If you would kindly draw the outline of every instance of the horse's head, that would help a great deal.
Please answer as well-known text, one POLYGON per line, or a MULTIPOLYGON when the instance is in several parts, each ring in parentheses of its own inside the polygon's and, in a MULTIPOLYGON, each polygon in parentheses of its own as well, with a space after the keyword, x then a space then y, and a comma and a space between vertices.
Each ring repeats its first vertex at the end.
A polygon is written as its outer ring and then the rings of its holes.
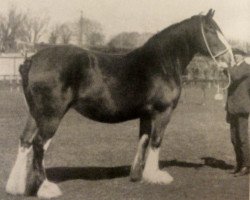
POLYGON ((229 44, 225 38, 221 30, 213 18, 215 10, 214 12, 211 8, 206 15, 201 15, 199 16, 200 30, 199 44, 200 44, 198 48, 199 48, 200 53, 207 56, 211 56, 214 61, 217 65, 218 67, 222 66, 227 67, 234 66, 235 62, 233 55, 232 50, 229 44))

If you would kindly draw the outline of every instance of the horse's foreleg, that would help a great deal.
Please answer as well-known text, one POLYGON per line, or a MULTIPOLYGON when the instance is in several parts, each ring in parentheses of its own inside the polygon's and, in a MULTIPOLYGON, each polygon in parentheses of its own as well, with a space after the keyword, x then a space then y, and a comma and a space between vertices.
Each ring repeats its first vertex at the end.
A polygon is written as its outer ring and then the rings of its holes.
POLYGON ((133 163, 131 167, 130 177, 131 181, 137 181, 141 180, 142 175, 142 171, 145 163, 145 155, 146 149, 148 145, 149 139, 149 135, 151 134, 152 128, 152 123, 151 119, 147 119, 141 118, 140 121, 140 127, 139 142, 137 152, 133 163))
POLYGON ((159 168, 159 156, 161 143, 163 138, 164 132, 170 119, 170 116, 172 112, 172 107, 170 107, 163 113, 159 113, 155 118, 153 124, 154 122, 154 127, 151 135, 150 140, 147 159, 146 160, 145 167, 143 173, 143 180, 147 182, 154 183, 164 184, 168 184, 173 181, 173 178, 165 171, 161 171, 159 168))
POLYGON ((28 169, 31 164, 32 152, 32 146, 33 140, 38 130, 34 118, 30 115, 28 118, 25 128, 20 138, 19 147, 17 156, 16 161, 9 176, 6 187, 6 191, 11 194, 25 194, 28 169))

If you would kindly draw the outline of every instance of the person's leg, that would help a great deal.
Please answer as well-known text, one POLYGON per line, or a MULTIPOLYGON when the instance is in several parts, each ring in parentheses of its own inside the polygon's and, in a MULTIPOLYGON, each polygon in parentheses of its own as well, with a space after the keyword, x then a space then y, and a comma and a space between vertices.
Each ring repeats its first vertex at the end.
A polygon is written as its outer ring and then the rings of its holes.
POLYGON ((248 120, 249 114, 239 114, 238 117, 239 127, 238 129, 239 133, 238 138, 239 136, 239 145, 238 145, 240 150, 240 154, 242 166, 242 168, 238 175, 244 175, 249 173, 250 162, 249 153, 249 145, 248 128, 248 120))
POLYGON ((228 121, 230 124, 231 141, 233 145, 235 152, 236 164, 235 169, 230 173, 235 173, 239 172, 242 166, 242 162, 239 140, 239 135, 238 131, 239 127, 239 122, 238 115, 229 114, 229 113, 227 114, 231 116, 228 116, 228 121))

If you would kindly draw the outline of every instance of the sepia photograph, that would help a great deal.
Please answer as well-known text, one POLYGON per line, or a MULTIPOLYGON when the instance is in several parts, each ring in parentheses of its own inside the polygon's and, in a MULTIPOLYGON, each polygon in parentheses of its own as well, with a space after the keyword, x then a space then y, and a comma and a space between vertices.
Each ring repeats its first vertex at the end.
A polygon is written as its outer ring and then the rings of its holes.
POLYGON ((250 200, 250 139, 249 135, 250 87, 250 0, 244 0, 76 0, 0 0, 0 160, 0 200, 34 200, 38 199, 85 200, 250 200))

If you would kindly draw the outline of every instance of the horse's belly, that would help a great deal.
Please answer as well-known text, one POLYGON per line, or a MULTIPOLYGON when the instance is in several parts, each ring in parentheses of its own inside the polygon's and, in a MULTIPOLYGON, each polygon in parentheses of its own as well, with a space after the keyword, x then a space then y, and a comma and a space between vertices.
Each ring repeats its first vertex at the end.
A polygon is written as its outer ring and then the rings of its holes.
POLYGON ((116 106, 109 102, 106 102, 100 99, 95 100, 91 99, 81 99, 77 101, 77 102, 74 106, 75 110, 77 111, 84 116, 91 119, 99 122, 110 123, 117 123, 133 119, 138 118, 138 112, 136 112, 136 110, 131 111, 118 109, 116 106))

